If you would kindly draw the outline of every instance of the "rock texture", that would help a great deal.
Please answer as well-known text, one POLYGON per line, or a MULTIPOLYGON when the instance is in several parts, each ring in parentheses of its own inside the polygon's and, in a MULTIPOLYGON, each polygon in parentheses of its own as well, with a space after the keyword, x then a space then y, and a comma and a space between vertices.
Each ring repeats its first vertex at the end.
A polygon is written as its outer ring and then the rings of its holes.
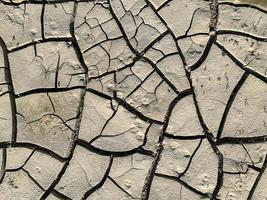
POLYGON ((189 0, 0 0, 0 200, 86 200, 128 200, 133 199, 148 200, 267 200, 267 13, 265 1, 189 0))

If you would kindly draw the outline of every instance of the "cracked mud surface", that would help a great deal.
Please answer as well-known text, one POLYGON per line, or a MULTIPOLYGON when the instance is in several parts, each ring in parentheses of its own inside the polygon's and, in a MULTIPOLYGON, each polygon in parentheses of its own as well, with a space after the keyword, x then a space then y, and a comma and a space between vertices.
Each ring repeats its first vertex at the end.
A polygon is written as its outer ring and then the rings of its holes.
POLYGON ((0 200, 35 200, 39 199, 56 200, 82 199, 97 200, 128 200, 132 199, 153 200, 246 200, 267 200, 267 194, 267 134, 267 12, 264 1, 182 0, 0 0, 0 196, 0 200))

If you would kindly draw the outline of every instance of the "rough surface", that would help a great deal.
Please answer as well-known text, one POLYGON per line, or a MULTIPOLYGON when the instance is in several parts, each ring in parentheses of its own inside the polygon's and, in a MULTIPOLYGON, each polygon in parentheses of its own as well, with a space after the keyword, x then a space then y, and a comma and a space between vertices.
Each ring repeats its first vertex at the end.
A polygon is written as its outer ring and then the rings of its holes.
POLYGON ((111 200, 128 200, 133 199, 150 200, 267 200, 267 13, 265 0, 92 0, 0 0, 0 200, 111 200))

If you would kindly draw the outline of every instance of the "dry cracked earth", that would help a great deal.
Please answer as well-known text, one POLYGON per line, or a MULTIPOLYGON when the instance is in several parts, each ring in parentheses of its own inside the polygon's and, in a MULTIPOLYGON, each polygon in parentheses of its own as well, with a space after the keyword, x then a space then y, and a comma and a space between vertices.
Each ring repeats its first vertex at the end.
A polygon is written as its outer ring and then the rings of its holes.
POLYGON ((70 200, 129 200, 133 199, 152 200, 267 200, 267 195, 267 57, 267 11, 264 1, 260 5, 251 1, 193 0, 10 0, 0 0, 0 191, 0 200, 70 200))

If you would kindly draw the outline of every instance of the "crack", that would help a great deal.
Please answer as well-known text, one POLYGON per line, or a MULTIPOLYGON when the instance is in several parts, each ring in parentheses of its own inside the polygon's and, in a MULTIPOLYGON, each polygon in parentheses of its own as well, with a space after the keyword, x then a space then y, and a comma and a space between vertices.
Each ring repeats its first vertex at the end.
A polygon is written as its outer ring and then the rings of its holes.
POLYGON ((223 137, 218 139, 216 143, 219 145, 224 144, 247 144, 256 143, 254 144, 259 143, 263 143, 267 141, 267 135, 263 135, 265 136, 248 137, 223 137))
POLYGON ((170 103, 170 104, 166 114, 165 116, 164 123, 161 133, 158 140, 158 144, 157 146, 155 158, 153 161, 148 173, 146 177, 145 183, 142 190, 141 199, 144 200, 148 199, 152 182, 155 174, 156 169, 160 159, 161 154, 163 150, 163 146, 164 134, 168 126, 169 121, 172 111, 177 103, 183 98, 191 94, 192 91, 190 90, 186 90, 182 92, 170 103))
POLYGON ((87 88, 86 91, 90 92, 96 95, 111 101, 114 99, 120 105, 130 112, 131 113, 138 117, 142 120, 149 123, 153 123, 157 124, 162 125, 164 122, 150 118, 151 117, 148 117, 142 113, 122 99, 114 95, 114 97, 110 96, 93 89, 89 88, 87 88))
POLYGON ((267 37, 263 37, 259 36, 249 33, 241 31, 239 31, 228 29, 229 30, 223 29, 225 30, 219 30, 215 33, 217 33, 217 35, 221 35, 230 34, 240 36, 248 37, 255 40, 265 42, 267 42, 267 37))
POLYGON ((21 147, 31 149, 35 149, 35 150, 50 156, 60 161, 61 162, 63 162, 67 159, 59 155, 51 150, 44 147, 40 146, 36 144, 23 142, 18 142, 14 143, 10 142, 0 142, 0 149, 2 148, 17 147, 21 147))
POLYGON ((222 118, 218 129, 217 136, 217 140, 220 140, 221 136, 222 135, 224 126, 227 119, 228 114, 234 101, 236 96, 241 88, 245 82, 249 75, 248 71, 247 73, 246 71, 242 76, 230 95, 230 96, 227 103, 226 104, 224 112, 222 116, 222 118))
POLYGON ((209 38, 206 45, 204 50, 201 56, 196 63, 195 63, 190 66, 188 66, 189 70, 192 71, 193 71, 200 67, 207 58, 211 49, 212 45, 213 45, 217 38, 216 34, 212 33, 209 38))
POLYGON ((0 174, 0 184, 3 182, 6 170, 7 153, 7 152, 6 148, 3 148, 2 151, 1 167, 0 174))
POLYGON ((34 148, 31 153, 21 166, 17 168, 13 169, 6 169, 6 172, 13 172, 17 171, 22 170, 27 163, 33 155, 35 153, 36 149, 37 148, 34 148))
POLYGON ((15 95, 15 98, 19 98, 30 95, 34 94, 43 93, 58 93, 68 91, 79 89, 85 90, 84 89, 87 87, 83 86, 72 86, 74 87, 62 88, 37 88, 23 92, 15 95))
POLYGON ((85 95, 86 93, 85 88, 87 84, 88 70, 88 68, 84 61, 81 51, 76 38, 75 36, 74 27, 74 23, 77 11, 78 2, 76 1, 75 0, 73 10, 72 17, 69 24, 70 31, 72 38, 72 44, 75 51, 77 57, 85 72, 85 76, 84 85, 81 92, 79 105, 77 110, 77 114, 80 118, 79 117, 76 121, 75 127, 75 131, 72 136, 72 140, 70 145, 69 147, 69 151, 67 155, 67 159, 57 177, 50 185, 49 187, 42 196, 40 200, 46 199, 53 190, 60 180, 65 173, 73 156, 76 145, 78 140, 78 136, 80 128, 82 114, 84 106, 84 101, 85 95))
POLYGON ((136 148, 126 151, 109 151, 98 148, 94 146, 88 142, 82 139, 78 139, 78 145, 79 145, 85 148, 90 151, 100 155, 107 156, 111 156, 111 155, 115 157, 123 157, 131 155, 137 153, 149 156, 154 157, 154 153, 151 151, 145 150, 142 145, 136 148))
POLYGON ((168 0, 166 1, 157 8, 157 12, 158 12, 163 8, 167 6, 167 5, 173 1, 174 0, 168 0))
POLYGON ((129 193, 120 186, 114 179, 109 176, 108 175, 108 179, 109 179, 121 190, 126 194, 133 199, 137 199, 135 198, 129 193))
POLYGON ((264 162, 259 174, 256 179, 249 193, 247 200, 251 200, 252 199, 256 189, 260 181, 262 176, 263 176, 263 174, 265 171, 267 167, 267 156, 266 154, 264 162))
MULTIPOLYGON (((186 188, 201 197, 216 200, 223 183, 223 174, 242 174, 223 171, 223 156, 218 147, 224 144, 242 145, 249 159, 248 167, 259 173, 249 193, 248 200, 252 199, 267 166, 266 157, 262 168, 257 167, 244 144, 264 144, 267 140, 267 135, 252 137, 222 137, 228 114, 237 95, 249 75, 254 76, 267 84, 267 77, 248 66, 256 56, 245 65, 221 44, 217 40, 217 36, 230 34, 253 39, 257 41, 267 42, 267 38, 246 32, 235 30, 217 30, 219 10, 219 5, 228 5, 240 8, 253 8, 267 15, 267 10, 256 5, 241 3, 219 2, 215 0, 203 0, 209 2, 210 14, 209 32, 189 34, 194 22, 195 14, 202 8, 198 8, 193 11, 189 25, 184 35, 176 36, 168 24, 158 12, 168 6, 173 0, 167 0, 156 8, 149 0, 144 0, 142 6, 134 3, 127 8, 125 2, 118 0, 122 7, 123 16, 130 13, 134 24, 133 37, 128 37, 125 25, 121 22, 122 18, 117 16, 116 6, 112 0, 103 1, 85 0, 23 0, 18 3, 11 1, 0 0, 1 4, 12 7, 20 5, 24 6, 23 21, 23 33, 25 29, 25 18, 29 11, 27 4, 40 5, 41 11, 40 19, 41 37, 14 47, 8 48, 0 36, 0 45, 3 50, 4 66, 0 67, 5 73, 5 82, 1 82, 0 86, 7 87, 8 91, 1 93, 0 97, 8 94, 11 106, 12 135, 10 141, 0 142, 0 149, 2 149, 2 160, 0 174, 0 184, 3 180, 6 172, 14 172, 22 169, 38 187, 44 192, 40 199, 43 200, 52 195, 60 199, 72 199, 54 189, 67 170, 73 157, 76 145, 83 147, 89 151, 102 156, 110 156, 110 162, 105 174, 99 183, 85 192, 82 199, 87 199, 92 194, 103 186, 108 179, 130 198, 135 199, 135 194, 129 193, 114 180, 109 174, 112 166, 113 158, 130 156, 133 168, 133 155, 138 154, 150 157, 153 161, 148 170, 142 190, 141 199, 148 200, 154 176, 177 181, 181 186, 179 195, 182 200, 182 189, 186 188), (13 86, 8 55, 32 46, 36 57, 41 60, 42 69, 47 73, 51 72, 43 66, 43 58, 37 54, 37 45, 48 42, 67 42, 69 47, 73 48, 84 73, 66 73, 71 76, 68 86, 61 89, 58 83, 60 75, 60 70, 64 63, 60 64, 62 55, 58 52, 55 74, 55 83, 53 88, 36 88, 16 94, 13 86), (202 66, 211 51, 212 45, 216 45, 240 68, 245 71, 231 93, 221 118, 216 138, 203 119, 198 99, 191 77, 191 71, 195 70, 202 66), (71 140, 67 155, 63 157, 51 150, 33 143, 17 142, 17 115, 24 116, 16 111, 16 99, 39 93, 46 93, 53 110, 51 114, 45 114, 38 119, 28 122, 28 124, 37 122, 46 116, 56 116, 60 122, 72 131, 71 140), (130 130, 114 135, 102 135, 111 119, 115 116, 119 106, 121 106, 142 121, 149 123, 145 131, 142 144, 127 151, 110 151, 95 147, 92 143, 101 137, 115 137, 126 133, 130 130), (200 147, 203 139, 207 140, 218 160, 218 167, 216 184, 211 194, 200 191, 181 180, 181 176, 186 176, 186 172, 190 167, 193 159, 200 147), (147 116, 147 114, 140 111, 140 106, 136 107, 125 101, 140 88, 144 89, 143 86, 152 74, 157 74, 161 79, 154 89, 154 93, 145 91, 157 99, 149 102, 158 102, 157 89, 165 82, 169 89, 175 92, 176 96, 168 106, 163 122, 147 116), (113 113, 106 121, 101 130, 100 134, 88 142, 78 138, 84 105, 84 99, 87 91, 109 101, 113 113), (194 150, 184 171, 176 176, 169 176, 164 174, 156 173, 157 166, 160 160, 163 149, 164 137, 176 140, 199 140, 198 146, 194 150), (166 132, 173 109, 180 100, 191 94, 198 119, 203 130, 203 135, 181 136, 166 132), (43 153, 52 157, 63 163, 63 167, 46 190, 23 168, 36 151, 43 153), (61 36, 46 37, 44 15, 48 4, 59 4, 65 13, 70 15, 69 29, 71 37, 61 36), (80 90, 79 105, 75 117, 65 120, 56 113, 56 108, 49 94, 76 90, 80 90), (185 75, 189 82, 189 89, 180 91, 157 66, 159 62, 163 62, 167 56, 178 56, 182 61, 185 75), (189 67, 178 43, 179 40, 194 36, 208 36, 206 45, 199 59, 189 67), (115 90, 111 96, 104 93, 104 87, 103 78, 113 74, 113 79, 116 84, 122 83, 127 77, 134 76, 139 80, 134 87, 125 98, 119 98, 115 90), (87 25, 90 29, 95 28, 99 29, 104 38, 81 51, 78 41, 81 39, 75 34, 75 30, 83 25, 87 25), (9 147, 31 148, 31 153, 20 167, 12 169, 6 169, 7 151, 9 147), (87 66, 84 59, 85 54, 96 47, 101 48, 108 60, 105 66, 107 70, 101 74, 98 64, 87 66), (131 52, 131 61, 126 61, 120 58, 121 54, 116 57, 110 53, 114 41, 122 41, 126 43, 127 53, 131 52), (155 152, 145 149, 152 125, 158 125, 162 128, 158 138, 155 152), (149 41, 143 49, 139 50, 141 42, 137 38, 143 26, 153 29, 157 36, 149 41), (175 51, 169 54, 153 46, 162 40, 168 34, 175 43, 175 51), (152 66, 152 71, 142 79, 134 73, 132 67, 140 60, 152 66), (78 4, 82 2, 92 2, 93 4, 79 25, 74 26, 76 18, 81 16, 77 15, 78 4), (160 21, 164 28, 162 32, 146 21, 142 16, 148 9, 152 10, 154 17, 160 21), (96 5, 108 12, 111 17, 100 24, 100 18, 90 15, 96 11, 96 5), (106 25, 114 20, 120 36, 110 37, 109 32, 105 32, 106 25), (69 87, 73 76, 86 75, 82 85, 69 87), (155 63, 144 55, 151 49, 162 55, 155 63), (86 87, 89 82, 96 79, 100 82, 102 89, 101 91, 86 87), (117 82, 118 73, 126 69, 131 71, 122 81, 117 82), (63 3, 74 3, 73 10, 70 14, 63 3), (88 69, 92 68, 97 71, 96 75, 88 76, 88 69), (75 119, 75 130, 66 123, 75 119), (117 69, 111 69, 113 62, 123 66, 117 69)), ((10 120, 6 117, 3 117, 2 120, 10 120)), ((87 174, 85 173, 86 179, 89 185, 87 174)), ((214 101, 223 102, 214 98, 214 101)), ((103 17, 101 12, 98 17, 103 17)), ((225 75, 228 85, 228 77, 225 75)))
POLYGON ((205 135, 201 135, 187 136, 183 136, 173 135, 169 133, 165 132, 164 135, 165 136, 168 138, 182 140, 190 140, 199 139, 203 139, 207 137, 205 135))
POLYGON ((89 190, 84 194, 81 200, 85 200, 93 193, 102 187, 104 184, 109 175, 109 171, 110 172, 113 161, 113 157, 111 154, 110 159, 109 165, 108 167, 104 175, 104 176, 100 182, 89 190))
POLYGON ((261 80, 266 83, 267 83, 267 77, 260 73, 259 73, 251 68, 247 66, 244 64, 239 60, 229 51, 221 44, 220 44, 217 40, 214 44, 219 47, 222 51, 226 53, 231 60, 238 66, 245 71, 246 71, 250 74, 261 80))
POLYGON ((33 40, 30 42, 25 43, 15 47, 9 49, 8 52, 8 53, 12 53, 23 49, 31 46, 34 46, 35 50, 35 55, 36 53, 36 45, 38 44, 50 42, 71 42, 72 40, 72 38, 70 37, 60 36, 62 37, 51 37, 53 36, 49 37, 43 38, 33 40))
POLYGON ((241 3, 225 2, 219 2, 219 5, 228 5, 236 7, 252 8, 262 12, 266 14, 267 14, 267 10, 261 7, 254 5, 256 4, 245 3, 241 3))
MULTIPOLYGON (((14 88, 12 80, 12 77, 10 69, 10 65, 8 55, 8 50, 6 45, 2 38, 0 36, 0 46, 2 47, 4 60, 5 70, 5 82, 10 83, 6 86, 8 86, 8 93, 10 101, 11 106, 11 110, 12 116, 11 115, 12 121, 12 133, 11 140, 14 144, 16 142, 17 138, 17 119, 16 115, 17 111, 15 99, 14 94, 14 88)), ((1 94, 0 96, 2 96, 1 94)))
POLYGON ((62 200, 72 200, 72 199, 63 194, 56 190, 53 190, 52 193, 54 196, 62 200))
POLYGON ((177 181, 184 187, 188 189, 196 194, 201 195, 199 196, 209 198, 209 194, 208 193, 204 193, 198 190, 193 187, 192 187, 185 182, 181 180, 174 176, 171 176, 159 173, 155 173, 155 176, 168 179, 172 180, 177 181))
POLYGON ((32 181, 43 191, 45 191, 45 189, 33 178, 29 172, 30 171, 25 170, 27 169, 22 168, 21 170, 25 172, 32 181))
POLYGON ((46 0, 42 0, 41 3, 42 3, 42 7, 40 19, 41 29, 41 36, 44 41, 45 37, 45 29, 44 18, 45 12, 46 0))

